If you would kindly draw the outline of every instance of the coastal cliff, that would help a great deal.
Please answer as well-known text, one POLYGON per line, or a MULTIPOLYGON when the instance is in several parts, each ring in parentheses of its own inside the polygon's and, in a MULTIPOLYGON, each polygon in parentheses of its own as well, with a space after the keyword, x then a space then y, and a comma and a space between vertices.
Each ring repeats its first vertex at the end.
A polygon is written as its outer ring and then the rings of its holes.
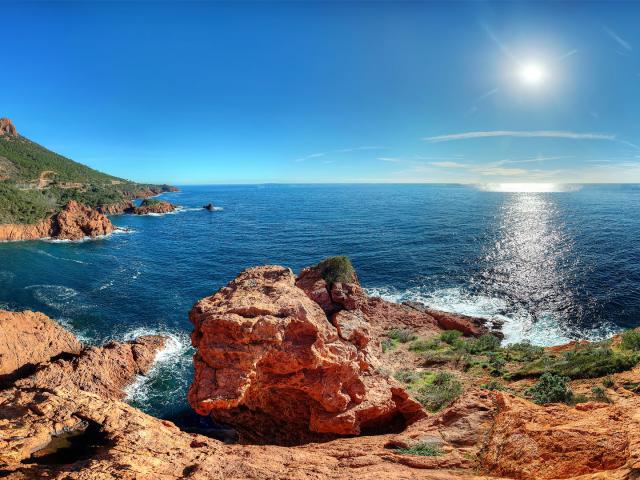
POLYGON ((281 265, 249 268, 215 294, 196 303, 192 311, 195 374, 188 400, 197 410, 235 426, 240 434, 240 444, 228 444, 200 434, 184 431, 170 421, 154 418, 122 402, 124 386, 149 370, 165 339, 145 336, 131 342, 83 348, 73 336, 42 314, 0 312, 0 324, 8 334, 0 337, 0 358, 5 382, 0 390, 0 476, 13 480, 48 478, 59 480, 252 479, 474 479, 588 480, 636 478, 640 471, 640 399, 638 395, 640 332, 630 331, 602 344, 576 343, 549 349, 523 344, 502 347, 482 320, 442 313, 420 305, 399 305, 365 295, 350 267, 336 274, 335 265, 347 265, 342 259, 303 270, 298 277, 281 265))
POLYGON ((94 238, 112 233, 115 229, 109 219, 100 212, 75 201, 69 201, 61 211, 34 225, 26 224, 0 224, 0 241, 34 240, 35 239, 48 238, 64 240, 79 240, 87 237, 94 238))
MULTIPOLYGON (((133 207, 132 199, 147 198, 164 193, 177 191, 177 188, 167 185, 141 184, 100 172, 49 150, 21 135, 9 118, 1 118, 0 123, 0 228, 3 232, 2 239, 28 239, 49 237, 51 228, 57 228, 50 222, 71 202, 76 202, 104 214, 114 214, 121 213, 133 207)), ((77 238, 72 235, 67 238, 77 238)))

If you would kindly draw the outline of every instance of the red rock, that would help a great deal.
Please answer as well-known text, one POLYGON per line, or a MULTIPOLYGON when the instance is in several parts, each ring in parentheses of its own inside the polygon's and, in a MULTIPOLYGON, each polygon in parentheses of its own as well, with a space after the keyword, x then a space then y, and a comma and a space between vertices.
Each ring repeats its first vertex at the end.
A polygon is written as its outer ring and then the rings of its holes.
POLYGON ((97 207, 97 210, 104 215, 116 215, 121 214, 134 209, 133 201, 129 200, 122 200, 124 201, 114 203, 101 205, 97 207))
POLYGON ((78 240, 88 237, 94 238, 98 236, 106 235, 113 232, 114 228, 109 219, 99 212, 76 201, 70 201, 60 212, 34 225, 24 224, 0 224, 0 241, 35 240, 33 239, 49 238, 73 240, 78 240))
MULTIPOLYGON (((638 448, 636 430, 638 425, 637 413, 640 402, 635 400, 633 409, 624 409, 614 405, 583 411, 561 404, 538 406, 526 400, 498 392, 497 397, 499 411, 494 422, 491 435, 481 455, 481 462, 490 473, 511 478, 537 479, 541 480, 575 477, 620 469, 628 463, 630 447, 635 442, 634 448, 638 448), (630 433, 636 438, 632 443, 630 433)), ((618 474, 597 478, 633 478, 624 476, 618 474)))
POLYGON ((80 353, 82 346, 75 336, 60 326, 44 314, 29 311, 17 312, 0 311, 0 379, 6 381, 19 376, 21 371, 28 371, 37 364, 65 354, 76 354, 80 353))
POLYGON ((266 442, 291 443, 340 435, 357 435, 366 431, 384 428, 392 421, 410 422, 423 415, 420 405, 409 397, 397 382, 378 371, 379 362, 369 349, 364 317, 336 316, 337 328, 329 322, 323 310, 295 285, 295 277, 289 269, 277 265, 247 269, 216 294, 198 302, 189 314, 195 328, 191 338, 197 352, 194 358, 195 376, 189 394, 189 402, 196 411, 238 427, 243 435, 266 442))
POLYGON ((64 389, 70 391, 77 389, 97 394, 106 399, 120 399, 124 397, 124 388, 134 380, 136 376, 147 373, 154 362, 156 353, 164 346, 166 338, 159 336, 142 336, 130 342, 112 342, 100 347, 90 347, 81 352, 77 357, 70 359, 62 359, 41 365, 32 376, 14 383, 19 388, 30 388, 64 389))
POLYGON ((177 207, 169 202, 157 200, 159 201, 149 202, 145 201, 138 207, 133 208, 132 213, 139 215, 145 215, 153 213, 159 214, 173 212, 177 207))
POLYGON ((4 117, 0 119, 0 136, 6 135, 9 136, 18 136, 17 131, 11 120, 8 118, 4 117))

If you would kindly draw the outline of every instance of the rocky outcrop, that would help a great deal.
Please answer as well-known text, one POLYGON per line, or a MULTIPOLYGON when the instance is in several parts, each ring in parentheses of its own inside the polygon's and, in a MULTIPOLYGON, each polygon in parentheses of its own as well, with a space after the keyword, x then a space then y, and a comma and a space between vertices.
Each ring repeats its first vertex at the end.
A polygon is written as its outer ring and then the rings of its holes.
POLYGON ((208 204, 203 206, 203 209, 210 211, 215 211, 216 209, 216 208, 212 203, 208 203, 208 204))
POLYGON ((176 208, 176 206, 168 202, 159 200, 149 201, 144 200, 140 206, 134 208, 130 211, 136 215, 163 214, 173 212, 176 208))
POLYGON ((132 211, 135 207, 131 200, 122 200, 124 201, 114 203, 106 204, 101 205, 97 207, 97 211, 98 211, 104 215, 117 215, 125 213, 132 211))
POLYGON ((62 359, 40 365, 32 375, 15 383, 18 388, 30 388, 63 389, 71 391, 77 389, 94 393, 105 399, 122 399, 124 395, 124 389, 136 376, 147 373, 153 364, 156 353, 164 346, 166 338, 159 336, 142 336, 130 342, 111 342, 101 347, 90 347, 84 350, 76 357, 69 359, 62 359))
POLYGON ((380 364, 369 345, 368 320, 357 312, 339 312, 329 320, 321 307, 296 286, 296 276, 288 269, 277 265, 247 269, 216 294, 200 301, 194 306, 189 316, 194 326, 191 343, 198 349, 194 358, 195 376, 189 392, 189 402, 197 412, 237 426, 244 437, 260 442, 289 444, 307 440, 382 431, 403 426, 424 416, 421 406, 410 398, 400 385, 379 370, 380 364))
POLYGON ((363 291, 355 275, 350 283, 337 282, 330 285, 325 281, 318 267, 310 267, 302 270, 296 282, 297 286, 301 289, 330 316, 342 310, 361 312, 367 319, 373 330, 378 334, 391 329, 404 328, 410 329, 420 334, 427 334, 444 330, 457 330, 468 336, 478 336, 490 332, 502 337, 500 330, 490 330, 485 319, 444 312, 429 308, 417 302, 408 302, 404 304, 389 302, 377 297, 370 297, 363 291))
POLYGON ((38 364, 65 355, 76 355, 81 351, 82 347, 79 341, 74 336, 44 314, 29 311, 17 312, 0 311, 0 385, 32 372, 38 364))
POLYGON ((16 128, 12 122, 9 118, 4 117, 0 119, 0 136, 10 136, 14 137, 18 135, 16 128))
POLYGON ((69 201, 60 212, 34 225, 24 224, 0 224, 0 241, 31 240, 45 238, 72 240, 78 240, 88 237, 93 238, 111 233, 115 229, 109 220, 100 212, 75 201, 69 201))
POLYGON ((104 215, 93 209, 75 201, 69 201, 62 211, 53 217, 51 238, 76 240, 88 237, 94 238, 98 236, 106 235, 113 232, 114 228, 110 221, 104 215))

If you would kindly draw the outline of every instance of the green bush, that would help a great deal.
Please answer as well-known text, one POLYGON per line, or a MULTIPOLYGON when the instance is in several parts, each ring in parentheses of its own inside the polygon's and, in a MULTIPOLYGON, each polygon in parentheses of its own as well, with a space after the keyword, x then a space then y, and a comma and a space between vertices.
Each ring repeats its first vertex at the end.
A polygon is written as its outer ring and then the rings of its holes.
POLYGON ((596 378, 631 369, 639 362, 640 354, 616 351, 608 346, 600 344, 590 344, 585 346, 578 346, 574 349, 557 356, 546 355, 508 376, 512 380, 539 376, 546 372, 575 379, 596 378))
POLYGON ((502 391, 506 390, 506 389, 505 385, 495 380, 492 380, 489 382, 481 385, 481 389, 482 388, 493 391, 502 391))
POLYGON ((398 453, 411 455, 428 456, 439 456, 443 454, 443 453, 439 445, 435 443, 419 442, 407 448, 399 448, 396 450, 398 453))
POLYGON ((489 334, 485 334, 480 337, 475 339, 470 339, 464 343, 464 347, 468 352, 472 354, 476 354, 496 351, 500 349, 500 339, 493 335, 489 334))
POLYGON ((344 283, 353 283, 356 279, 356 275, 352 264, 349 258, 345 256, 335 256, 324 259, 316 266, 324 280, 330 285, 337 282, 344 283))
POLYGON ((530 362, 540 358, 544 355, 544 348, 539 346, 535 346, 526 340, 525 342, 517 343, 509 345, 504 348, 504 353, 505 357, 508 361, 523 362, 530 362))
POLYGON ((530 397, 532 401, 538 404, 559 403, 559 402, 570 403, 573 397, 573 392, 568 388, 567 384, 569 380, 568 378, 550 373, 544 373, 536 384, 525 391, 525 394, 530 397))
POLYGON ((36 190, 22 190, 10 182, 0 182, 0 224, 7 223, 15 223, 34 224, 45 218, 56 210, 57 206, 57 200, 46 191, 36 190))
POLYGON ((434 412, 439 410, 447 406, 455 400, 463 391, 462 385, 453 374, 446 372, 438 372, 431 383, 419 387, 416 394, 416 399, 428 410, 434 412))
POLYGON ((463 334, 459 331, 455 330, 448 330, 440 333, 440 340, 452 346, 457 346, 460 338, 463 334))
POLYGON ((420 353, 438 349, 440 345, 440 340, 436 337, 425 340, 422 339, 413 341, 409 347, 409 350, 415 352, 420 353))
POLYGON ((413 331, 406 329, 394 329, 387 331, 386 336, 401 343, 406 343, 415 340, 417 337, 413 331))
POLYGON ((635 352, 640 351, 640 332, 633 330, 627 330, 622 334, 621 339, 621 345, 620 343, 621 348, 635 352))
POLYGON ((593 386, 591 390, 595 401, 597 401, 609 403, 610 401, 605 391, 602 387, 597 386, 593 386))
POLYGON ((614 387, 615 383, 613 377, 609 375, 610 376, 605 377, 602 382, 604 387, 606 388, 610 388, 614 387))
POLYGON ((381 348, 383 353, 385 353, 392 350, 397 346, 397 342, 389 338, 385 338, 381 340, 381 348))
POLYGON ((414 370, 408 369, 401 369, 394 374, 394 378, 399 381, 406 384, 410 384, 419 381, 421 377, 420 373, 414 370))

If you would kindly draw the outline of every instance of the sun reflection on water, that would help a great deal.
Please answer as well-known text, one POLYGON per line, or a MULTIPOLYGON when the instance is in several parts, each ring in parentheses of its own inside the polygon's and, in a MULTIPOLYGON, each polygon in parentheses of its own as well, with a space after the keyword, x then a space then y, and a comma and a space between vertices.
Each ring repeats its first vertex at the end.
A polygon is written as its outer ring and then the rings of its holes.
POLYGON ((533 327, 536 322, 557 324, 559 317, 578 317, 579 304, 575 301, 568 276, 573 269, 568 268, 570 262, 576 261, 572 252, 574 242, 551 195, 540 193, 514 193, 506 195, 496 218, 495 241, 490 244, 482 260, 485 268, 479 275, 478 282, 483 290, 507 300, 514 307, 528 314, 518 319, 518 324, 510 327, 520 330, 519 338, 526 337, 525 332, 533 327))

